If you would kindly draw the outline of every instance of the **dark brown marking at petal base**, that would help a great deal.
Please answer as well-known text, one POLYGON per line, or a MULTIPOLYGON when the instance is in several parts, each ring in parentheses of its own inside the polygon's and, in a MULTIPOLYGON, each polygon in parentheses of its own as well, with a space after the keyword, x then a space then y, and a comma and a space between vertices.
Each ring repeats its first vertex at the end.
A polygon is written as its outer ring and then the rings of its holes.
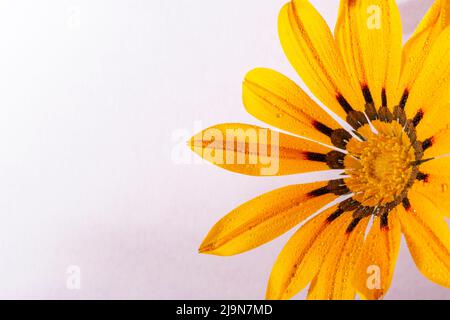
POLYGON ((389 123, 393 121, 394 117, 392 113, 391 112, 388 107, 384 106, 382 106, 378 111, 379 119, 382 121, 389 123))
POLYGON ((406 114, 404 110, 405 109, 400 108, 399 106, 395 106, 393 112, 394 119, 396 119, 398 123, 399 123, 404 126, 406 124, 407 118, 406 114))
POLYGON ((337 147, 343 149, 345 149, 348 143, 352 137, 345 129, 337 129, 333 131, 330 138, 331 138, 331 142, 337 147))
POLYGON ((419 109, 415 116, 414 117, 412 121, 415 128, 416 127, 417 127, 420 122, 423 118, 424 117, 424 113, 422 109, 419 109))
POLYGON ((417 175, 416 179, 420 181, 428 182, 429 174, 424 173, 419 171, 417 174, 417 175))
POLYGON ((349 103, 341 94, 338 94, 336 98, 341 106, 342 106, 343 110, 347 113, 353 110, 352 106, 349 103))
POLYGON ((372 121, 377 120, 378 118, 378 114, 375 107, 373 103, 370 103, 365 105, 365 112, 368 118, 372 121))
POLYGON ((355 212, 354 210, 353 217, 356 218, 363 218, 369 216, 373 213, 375 208, 373 207, 360 206, 355 212))
POLYGON ((312 123, 312 126, 319 131, 324 134, 328 136, 332 136, 331 135, 333 131, 334 130, 324 124, 318 121, 314 120, 312 123))
POLYGON ((429 148, 433 145, 434 141, 433 137, 429 138, 423 141, 422 146, 423 151, 427 150, 429 148))
POLYGON ((345 212, 349 211, 353 211, 357 209, 357 208, 361 206, 360 202, 352 198, 351 198, 344 201, 339 204, 339 208, 345 212))
POLYGON ((409 211, 411 209, 411 205, 409 200, 408 198, 404 198, 402 201, 402 204, 405 209, 405 210, 409 211))
POLYGON ((330 223, 337 219, 340 216, 345 212, 339 208, 331 214, 327 219, 327 222, 330 223))
POLYGON ((309 198, 313 198, 317 197, 330 193, 328 186, 325 186, 312 191, 307 194, 308 199, 309 198))
POLYGON ((344 167, 344 162, 345 154, 342 153, 338 151, 330 151, 326 156, 326 162, 328 166, 332 169, 343 169, 344 167))
POLYGON ((340 196, 343 195, 348 194, 350 191, 346 185, 343 179, 338 179, 340 180, 333 180, 329 181, 327 188, 328 188, 329 192, 333 193, 340 196))
POLYGON ((384 87, 382 90, 382 95, 381 93, 382 99, 382 106, 388 107, 387 106, 387 97, 386 90, 384 87))
POLYGON ((310 152, 305 152, 304 155, 305 155, 305 159, 307 160, 319 162, 327 162, 327 155, 325 154, 310 152))
POLYGON ((400 108, 404 109, 406 105, 409 95, 409 93, 408 89, 405 89, 404 93, 403 94, 399 104, 400 108))
POLYGON ((369 88, 367 85, 362 85, 362 92, 365 99, 366 103, 374 103, 373 98, 369 88))
POLYGON ((357 226, 359 223, 363 218, 364 217, 357 217, 353 219, 352 222, 351 222, 346 230, 347 235, 348 234, 352 232, 357 226))
POLYGON ((384 212, 380 217, 380 228, 383 229, 389 229, 388 217, 389 213, 388 212, 384 212))
POLYGON ((348 113, 346 120, 354 129, 357 129, 368 123, 367 119, 364 113, 357 111, 352 111, 348 113))

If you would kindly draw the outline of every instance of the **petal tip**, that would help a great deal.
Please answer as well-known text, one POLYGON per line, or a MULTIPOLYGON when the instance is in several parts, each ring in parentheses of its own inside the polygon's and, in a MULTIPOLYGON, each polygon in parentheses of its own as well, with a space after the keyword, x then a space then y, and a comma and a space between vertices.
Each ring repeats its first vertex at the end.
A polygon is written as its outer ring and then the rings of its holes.
POLYGON ((203 254, 211 254, 213 249, 213 244, 209 242, 205 242, 205 241, 199 246, 198 251, 198 253, 203 254))

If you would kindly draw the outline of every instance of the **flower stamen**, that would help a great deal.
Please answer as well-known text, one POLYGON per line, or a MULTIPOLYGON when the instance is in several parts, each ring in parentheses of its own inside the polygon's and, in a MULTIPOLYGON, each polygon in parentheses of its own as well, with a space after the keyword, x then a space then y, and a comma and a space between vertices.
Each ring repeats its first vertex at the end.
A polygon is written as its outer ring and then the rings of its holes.
MULTIPOLYGON (((344 159, 344 165, 346 172, 350 177, 345 181, 348 187, 355 194, 355 200, 359 201, 363 206, 373 207, 378 205, 383 206, 396 201, 401 197, 408 185, 412 175, 417 173, 411 165, 416 160, 416 152, 407 134, 398 122, 383 122, 375 119, 374 124, 378 128, 379 134, 373 133, 368 124, 365 125, 360 128, 361 134, 367 137, 366 141, 351 140, 346 147, 349 153, 344 159)), ((384 111, 386 120, 390 117, 388 112, 384 111)))

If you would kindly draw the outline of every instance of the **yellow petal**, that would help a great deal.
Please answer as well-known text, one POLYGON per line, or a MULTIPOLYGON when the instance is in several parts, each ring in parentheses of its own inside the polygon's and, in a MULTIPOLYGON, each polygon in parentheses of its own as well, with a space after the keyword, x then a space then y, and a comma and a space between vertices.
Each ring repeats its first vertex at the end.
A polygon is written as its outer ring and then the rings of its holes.
MULTIPOLYGON (((430 52, 442 31, 450 24, 449 16, 450 12, 450 2, 446 0, 437 0, 428 12, 420 24, 412 37, 408 41, 403 48, 402 61, 402 69, 399 86, 398 95, 398 101, 400 101, 403 94, 410 91, 414 84, 418 76, 422 71, 424 67, 424 64, 430 52)), ((407 108, 410 116, 418 110, 416 105, 407 108)))
POLYGON ((435 131, 435 133, 431 136, 430 136, 424 141, 426 145, 424 148, 425 149, 424 154, 424 158, 429 158, 444 155, 450 153, 450 126, 443 129, 435 131))
MULTIPOLYGON (((449 101, 450 95, 450 83, 448 75, 450 72, 450 28, 446 28, 437 36, 424 61, 421 68, 418 65, 411 68, 420 68, 420 71, 414 79, 413 83, 408 83, 405 79, 401 80, 401 92, 403 88, 410 93, 407 100, 405 110, 408 118, 414 118, 419 111, 426 117, 434 107, 441 105, 443 101, 449 101)), ((405 57, 406 61, 412 57, 405 57)), ((420 47, 415 50, 424 50, 420 47)))
POLYGON ((346 118, 346 111, 364 108, 364 99, 361 92, 347 73, 344 63, 330 30, 325 21, 307 0, 293 0, 282 8, 279 18, 279 34, 282 46, 286 55, 304 82, 315 95, 329 108, 342 118, 346 118))
POLYGON ((326 155, 331 149, 310 141, 256 126, 244 124, 230 123, 218 125, 208 128, 192 137, 189 143, 192 150, 206 160, 229 171, 256 176, 277 176, 329 169, 326 160, 326 155))
POLYGON ((358 79, 360 86, 366 93, 366 102, 375 101, 375 106, 388 105, 395 106, 396 92, 400 73, 402 41, 402 26, 398 8, 394 0, 341 0, 338 20, 335 31, 336 40, 345 62, 347 69, 352 77, 358 79))
POLYGON ((450 234, 448 226, 444 218, 432 204, 426 198, 413 191, 409 191, 410 205, 406 210, 402 208, 399 211, 399 216, 403 233, 404 233, 410 252, 418 268, 425 277, 434 282, 443 286, 450 288, 450 234))
POLYGON ((326 189, 327 183, 315 183, 303 185, 293 185, 276 190, 260 196, 238 207, 223 218, 212 228, 200 247, 199 252, 204 253, 225 256, 233 255, 247 251, 270 241, 286 232, 318 210, 322 207, 337 197, 333 194, 327 193, 326 189))
POLYGON ((361 255, 355 269, 355 275, 353 281, 354 286, 358 292, 364 299, 377 300, 383 297, 390 287, 400 247, 401 233, 401 229, 396 210, 392 210, 388 216, 387 225, 382 225, 379 217, 375 217, 373 224, 368 234, 363 246, 361 255))
POLYGON ((412 189, 427 198, 440 212, 450 218, 450 158, 446 158, 436 159, 423 164, 418 168, 423 175, 421 181, 416 181, 412 187, 412 189))
POLYGON ((298 86, 291 80, 279 73, 270 69, 257 68, 253 70, 246 75, 243 85, 243 98, 244 104, 248 112, 260 120, 264 122, 284 130, 330 145, 330 136, 333 130, 340 127, 336 121, 331 117, 316 103, 298 86))
POLYGON ((431 107, 426 110, 420 110, 420 115, 422 118, 416 128, 417 138, 422 141, 431 137, 435 134, 438 128, 450 128, 450 100, 444 99, 439 99, 434 106, 431 107))
POLYGON ((280 299, 290 299, 300 291, 307 286, 317 273, 327 251, 339 234, 343 232, 352 219, 351 213, 345 213, 333 220, 328 218, 338 209, 335 206, 313 218, 298 230, 290 239, 279 255, 271 273, 266 295, 266 298, 271 300, 280 299))
POLYGON ((356 227, 350 233, 348 230, 348 224, 344 224, 332 243, 330 248, 327 253, 319 272, 309 288, 308 297, 309 300, 353 300, 355 296, 356 291, 352 284, 353 277, 356 263, 360 255, 364 239, 364 234, 369 220, 369 216, 360 221, 356 227))
POLYGON ((447 0, 436 0, 432 6, 419 24, 415 31, 413 36, 417 35, 422 32, 430 31, 429 29, 435 28, 441 31, 447 26, 450 25, 450 2, 447 0))

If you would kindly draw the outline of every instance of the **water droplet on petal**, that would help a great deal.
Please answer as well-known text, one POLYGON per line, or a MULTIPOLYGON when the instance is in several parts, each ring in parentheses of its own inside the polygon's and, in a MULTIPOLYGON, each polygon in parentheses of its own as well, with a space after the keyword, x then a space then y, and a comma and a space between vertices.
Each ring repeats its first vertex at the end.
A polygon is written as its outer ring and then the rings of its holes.
POLYGON ((441 187, 442 192, 447 192, 449 187, 448 188, 448 184, 442 184, 441 187))

